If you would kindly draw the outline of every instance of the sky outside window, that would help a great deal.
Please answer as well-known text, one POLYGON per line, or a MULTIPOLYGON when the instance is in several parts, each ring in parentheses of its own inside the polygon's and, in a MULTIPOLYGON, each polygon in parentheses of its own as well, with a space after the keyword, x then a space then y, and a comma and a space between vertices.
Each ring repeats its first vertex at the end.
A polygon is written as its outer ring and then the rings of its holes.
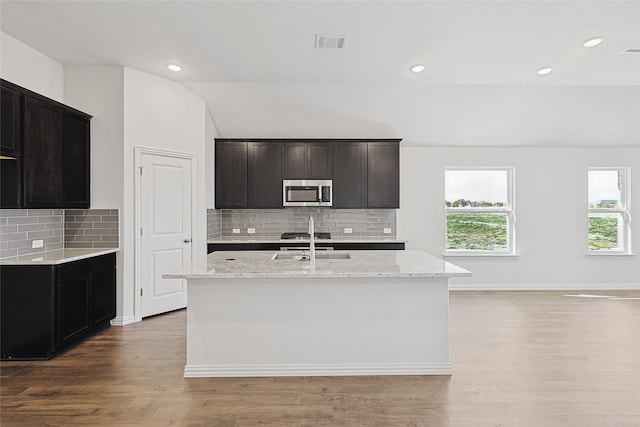
POLYGON ((619 171, 615 170, 590 170, 588 176, 588 202, 590 207, 607 207, 612 204, 606 202, 614 202, 616 207, 620 207, 620 203, 621 194, 619 186, 619 171))
POLYGON ((445 184, 445 199, 450 202, 461 199, 480 202, 485 201, 495 203, 507 203, 507 195, 508 191, 507 186, 508 181, 507 176, 507 171, 503 170, 447 170, 445 184))

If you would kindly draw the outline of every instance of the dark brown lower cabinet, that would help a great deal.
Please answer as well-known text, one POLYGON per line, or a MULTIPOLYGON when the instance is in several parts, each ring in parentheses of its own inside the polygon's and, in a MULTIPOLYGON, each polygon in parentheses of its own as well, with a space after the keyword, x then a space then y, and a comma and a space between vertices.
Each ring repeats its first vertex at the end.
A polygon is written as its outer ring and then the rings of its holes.
POLYGON ((116 260, 113 253, 56 265, 0 265, 0 330, 0 352, 3 360, 27 360, 48 359, 81 342, 88 337, 110 326, 110 320, 115 317, 116 260))

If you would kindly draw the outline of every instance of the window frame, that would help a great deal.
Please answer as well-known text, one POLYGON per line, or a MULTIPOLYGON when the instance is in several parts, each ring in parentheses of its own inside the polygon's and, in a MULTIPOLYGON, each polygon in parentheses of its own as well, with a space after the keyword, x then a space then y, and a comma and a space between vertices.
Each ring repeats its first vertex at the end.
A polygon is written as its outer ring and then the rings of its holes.
POLYGON ((631 180, 631 167, 588 167, 587 172, 587 218, 586 243, 588 255, 603 256, 611 256, 632 255, 631 236, 631 214, 630 210, 631 202, 631 192, 630 188, 631 180), (589 248, 589 219, 592 214, 601 214, 603 213, 613 213, 618 214, 622 217, 621 237, 622 243, 618 246, 622 249, 616 249, 612 250, 606 249, 593 250, 589 248), (589 194, 589 171, 616 171, 619 173, 620 185, 620 206, 613 208, 593 208, 589 207, 588 192, 589 194))
POLYGON ((449 207, 445 205, 445 225, 444 229, 445 239, 445 247, 444 256, 467 256, 471 257, 502 256, 517 256, 516 247, 515 182, 515 166, 447 166, 445 169, 445 201, 446 199, 446 173, 449 171, 505 171, 507 174, 507 206, 503 207, 449 207), (447 249, 447 233, 448 235, 447 217, 449 213, 476 214, 506 214, 507 220, 507 248, 503 250, 485 250, 451 249, 447 249))

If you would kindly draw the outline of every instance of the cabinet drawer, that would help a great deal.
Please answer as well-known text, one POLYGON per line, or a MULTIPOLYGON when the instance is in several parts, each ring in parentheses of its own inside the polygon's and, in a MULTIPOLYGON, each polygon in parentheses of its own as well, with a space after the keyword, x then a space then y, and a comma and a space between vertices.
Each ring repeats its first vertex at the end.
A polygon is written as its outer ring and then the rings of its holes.
POLYGON ((58 282, 65 282, 89 275, 97 272, 109 270, 115 268, 115 254, 108 254, 62 264, 58 268, 58 282))

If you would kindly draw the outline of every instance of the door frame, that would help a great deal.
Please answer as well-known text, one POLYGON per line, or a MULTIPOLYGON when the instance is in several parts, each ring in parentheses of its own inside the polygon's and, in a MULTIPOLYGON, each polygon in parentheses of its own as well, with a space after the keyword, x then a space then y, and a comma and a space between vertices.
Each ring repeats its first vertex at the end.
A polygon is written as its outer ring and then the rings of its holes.
POLYGON ((134 243, 135 248, 134 257, 134 322, 142 321, 141 302, 140 294, 141 286, 140 274, 141 272, 141 257, 140 253, 141 247, 140 235, 139 231, 142 225, 141 210, 141 175, 140 171, 142 156, 146 154, 189 160, 191 169, 191 220, 192 238, 190 256, 192 262, 195 258, 196 249, 200 239, 197 233, 197 198, 197 164, 198 156, 194 153, 174 151, 170 150, 139 146, 134 146, 135 153, 134 170, 135 181, 134 190, 134 201, 135 217, 134 232, 135 236, 134 243))

